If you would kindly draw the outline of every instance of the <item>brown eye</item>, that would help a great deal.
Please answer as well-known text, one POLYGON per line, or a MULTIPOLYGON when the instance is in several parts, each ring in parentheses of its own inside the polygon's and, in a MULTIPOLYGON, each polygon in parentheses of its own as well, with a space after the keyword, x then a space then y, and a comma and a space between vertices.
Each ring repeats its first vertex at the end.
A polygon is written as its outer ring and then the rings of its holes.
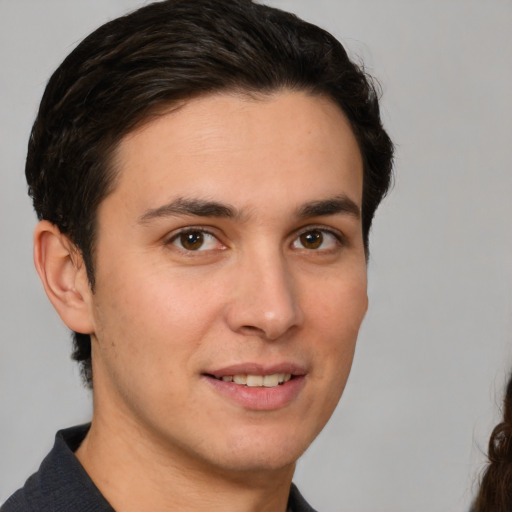
POLYGON ((328 229, 313 228, 302 232, 292 243, 292 248, 300 250, 304 250, 304 249, 323 253, 333 251, 339 248, 343 245, 341 236, 328 229))
POLYGON ((187 250, 193 250, 191 251, 197 250, 201 248, 204 242, 204 234, 199 231, 193 231, 181 233, 179 237, 179 241, 182 247, 187 250))
POLYGON ((304 233, 300 235, 299 239, 302 246, 307 249, 318 249, 322 245, 324 237, 322 232, 318 230, 309 231, 304 233))
POLYGON ((207 231, 199 229, 188 229, 190 230, 185 230, 175 235, 169 242, 171 244, 185 251, 199 252, 224 249, 225 247, 219 240, 217 237, 207 231))

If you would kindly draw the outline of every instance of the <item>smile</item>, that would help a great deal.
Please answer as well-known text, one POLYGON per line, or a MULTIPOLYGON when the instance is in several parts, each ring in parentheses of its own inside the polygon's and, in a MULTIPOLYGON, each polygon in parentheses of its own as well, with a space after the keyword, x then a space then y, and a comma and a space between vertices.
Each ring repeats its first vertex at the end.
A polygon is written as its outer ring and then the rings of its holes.
POLYGON ((269 375, 241 374, 231 375, 227 375, 220 377, 213 377, 219 380, 226 382, 232 382, 239 385, 250 387, 261 387, 272 388, 283 384, 289 381, 292 377, 292 375, 288 373, 276 373, 269 375))
POLYGON ((216 394, 223 397, 233 404, 246 410, 259 411, 269 411, 284 408, 296 400, 306 385, 306 377, 307 371, 305 367, 289 363, 283 363, 270 366, 250 363, 242 363, 212 371, 208 371, 202 374, 206 382, 216 394))

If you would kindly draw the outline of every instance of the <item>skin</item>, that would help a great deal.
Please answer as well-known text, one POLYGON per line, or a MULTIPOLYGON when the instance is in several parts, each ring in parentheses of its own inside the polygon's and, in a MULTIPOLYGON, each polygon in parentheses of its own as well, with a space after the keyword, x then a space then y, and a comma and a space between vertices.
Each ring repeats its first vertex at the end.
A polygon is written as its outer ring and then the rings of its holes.
POLYGON ((55 228, 43 220, 36 231, 36 264, 52 302, 70 328, 91 334, 94 383, 94 410, 91 430, 76 454, 90 476, 116 510, 191 510, 284 511, 296 461, 322 429, 338 403, 350 371, 358 330, 367 309, 366 266, 361 227, 362 159, 351 128, 339 108, 328 99, 299 92, 283 91, 256 99, 227 93, 196 98, 144 125, 123 139, 115 156, 119 173, 114 191, 99 205, 95 262, 96 287, 92 294, 78 254, 55 228), (300 369, 301 384, 282 404, 268 408, 264 398, 245 405, 220 391, 205 373, 247 363, 266 369, 286 362, 300 369), (230 208, 232 216, 221 210, 191 214, 190 210, 207 201, 230 208), (326 201, 338 205, 325 209, 326 201))

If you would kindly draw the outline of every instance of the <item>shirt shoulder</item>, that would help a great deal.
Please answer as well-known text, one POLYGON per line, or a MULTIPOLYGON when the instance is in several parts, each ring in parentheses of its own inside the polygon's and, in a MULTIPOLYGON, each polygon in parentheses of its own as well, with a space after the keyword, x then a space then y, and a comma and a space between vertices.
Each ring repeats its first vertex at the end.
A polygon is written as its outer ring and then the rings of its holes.
POLYGON ((24 487, 15 492, 0 508, 0 512, 30 512, 33 510, 26 499, 24 492, 24 487))
POLYGON ((114 512, 114 510, 101 494, 76 458, 74 452, 78 447, 88 431, 89 424, 69 429, 58 431, 53 448, 43 461, 38 471, 27 480, 24 486, 13 494, 0 509, 0 512, 68 512, 72 510, 76 512, 114 512))
POLYGON ((43 512, 47 510, 46 508, 41 508, 45 505, 35 498, 38 503, 31 504, 31 497, 33 498, 38 496, 38 492, 39 482, 38 473, 35 473, 26 481, 25 485, 14 493, 0 508, 0 512, 30 512, 34 511, 43 512))

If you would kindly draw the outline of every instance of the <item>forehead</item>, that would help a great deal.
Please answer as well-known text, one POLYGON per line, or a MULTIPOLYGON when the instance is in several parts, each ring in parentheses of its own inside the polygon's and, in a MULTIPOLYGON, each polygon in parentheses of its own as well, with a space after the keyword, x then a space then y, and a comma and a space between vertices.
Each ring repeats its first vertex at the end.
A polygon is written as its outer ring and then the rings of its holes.
POLYGON ((352 200, 360 205, 362 189, 362 161, 357 142, 348 121, 338 106, 328 98, 309 95, 303 92, 282 91, 268 96, 254 97, 223 93, 201 97, 186 102, 148 122, 122 139, 115 155, 116 167, 119 173, 115 192, 129 196, 133 204, 146 209, 177 195, 212 196, 222 200, 225 195, 251 206, 251 196, 266 195, 268 201, 278 193, 282 201, 293 191, 297 202, 310 200, 315 190, 321 195, 329 192, 330 187, 347 188, 352 191, 352 200))

